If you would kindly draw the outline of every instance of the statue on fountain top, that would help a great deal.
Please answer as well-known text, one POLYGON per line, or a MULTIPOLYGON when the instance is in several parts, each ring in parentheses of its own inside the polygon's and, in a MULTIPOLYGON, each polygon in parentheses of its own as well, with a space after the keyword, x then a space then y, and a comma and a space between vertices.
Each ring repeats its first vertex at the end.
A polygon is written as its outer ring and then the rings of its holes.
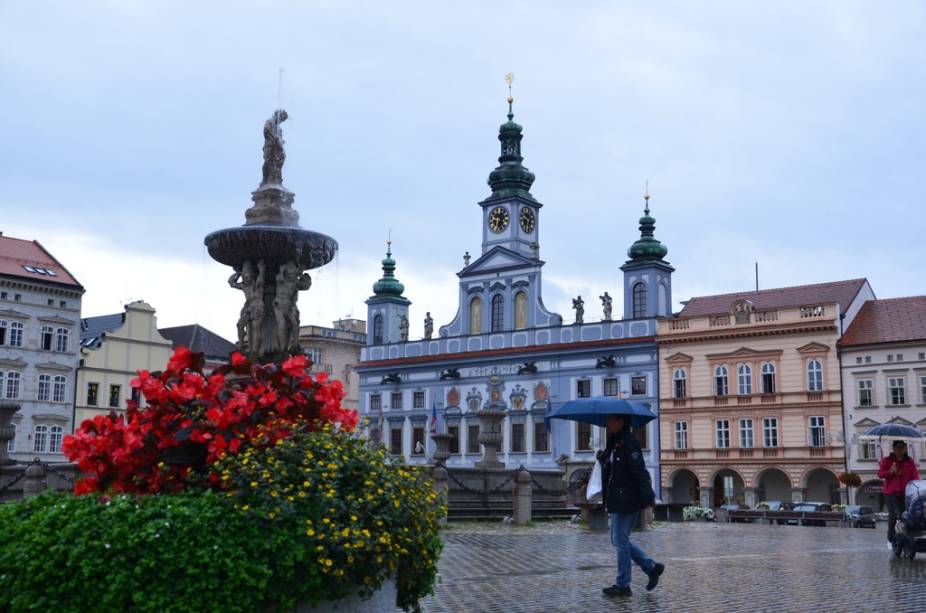
POLYGON ((282 169, 285 159, 284 143, 281 125, 288 117, 287 111, 279 109, 264 123, 263 132, 264 136, 262 178, 261 186, 270 184, 275 185, 282 185, 282 169))

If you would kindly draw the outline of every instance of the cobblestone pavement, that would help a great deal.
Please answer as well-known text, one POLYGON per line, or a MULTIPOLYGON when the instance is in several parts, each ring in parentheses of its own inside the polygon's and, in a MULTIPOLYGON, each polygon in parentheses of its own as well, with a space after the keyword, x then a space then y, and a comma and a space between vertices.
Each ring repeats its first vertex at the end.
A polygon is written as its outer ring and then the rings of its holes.
POLYGON ((425 612, 500 612, 689 611, 753 612, 758 611, 922 611, 926 605, 926 553, 913 560, 896 560, 886 547, 884 530, 700 523, 662 524, 632 537, 650 556, 668 567, 655 591, 645 592, 646 576, 634 566, 631 598, 609 599, 600 590, 614 582, 617 558, 606 533, 591 532, 580 526, 560 522, 521 528, 504 525, 452 525, 444 534, 445 547, 439 566, 441 578, 433 596, 421 601, 425 612))

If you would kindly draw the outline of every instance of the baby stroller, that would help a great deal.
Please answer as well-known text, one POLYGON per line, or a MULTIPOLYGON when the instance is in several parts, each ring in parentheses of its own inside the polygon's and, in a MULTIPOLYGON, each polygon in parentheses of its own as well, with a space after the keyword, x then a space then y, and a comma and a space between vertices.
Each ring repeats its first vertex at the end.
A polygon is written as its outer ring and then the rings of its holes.
POLYGON ((905 488, 905 510, 897 521, 895 530, 896 532, 893 547, 894 554, 898 557, 913 559, 917 552, 926 552, 926 480, 910 481, 905 488))

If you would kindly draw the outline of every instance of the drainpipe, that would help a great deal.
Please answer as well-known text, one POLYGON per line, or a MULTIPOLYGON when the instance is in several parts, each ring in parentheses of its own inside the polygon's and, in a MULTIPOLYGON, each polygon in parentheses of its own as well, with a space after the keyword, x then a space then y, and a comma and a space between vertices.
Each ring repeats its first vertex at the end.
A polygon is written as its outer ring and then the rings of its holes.
MULTIPOLYGON (((837 351, 837 360, 839 368, 840 394, 840 412, 842 417, 843 425, 844 469, 844 473, 849 473, 849 468, 848 462, 850 451, 850 442, 847 415, 846 417, 845 388, 843 374, 842 356, 843 352, 841 342, 844 330, 844 325, 845 313, 840 313, 840 338, 836 345, 837 351)), ((846 484, 846 489, 847 497, 846 504, 850 504, 849 496, 850 488, 846 484)))

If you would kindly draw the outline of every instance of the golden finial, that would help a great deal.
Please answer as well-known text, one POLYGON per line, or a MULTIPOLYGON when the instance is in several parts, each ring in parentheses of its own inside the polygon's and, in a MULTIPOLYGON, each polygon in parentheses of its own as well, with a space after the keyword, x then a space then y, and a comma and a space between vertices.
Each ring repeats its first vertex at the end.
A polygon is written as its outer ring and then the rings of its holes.
POLYGON ((387 254, 391 256, 391 229, 390 227, 388 231, 387 244, 387 254))
POLYGON ((644 197, 645 203, 645 211, 648 215, 649 211, 649 205, 650 195, 648 189, 648 180, 646 180, 645 187, 644 197))
POLYGON ((512 106, 514 99, 512 95, 512 85, 514 78, 514 74, 510 72, 505 75, 505 81, 508 85, 509 93, 506 99, 509 105, 509 113, 513 112, 512 111, 512 106))

